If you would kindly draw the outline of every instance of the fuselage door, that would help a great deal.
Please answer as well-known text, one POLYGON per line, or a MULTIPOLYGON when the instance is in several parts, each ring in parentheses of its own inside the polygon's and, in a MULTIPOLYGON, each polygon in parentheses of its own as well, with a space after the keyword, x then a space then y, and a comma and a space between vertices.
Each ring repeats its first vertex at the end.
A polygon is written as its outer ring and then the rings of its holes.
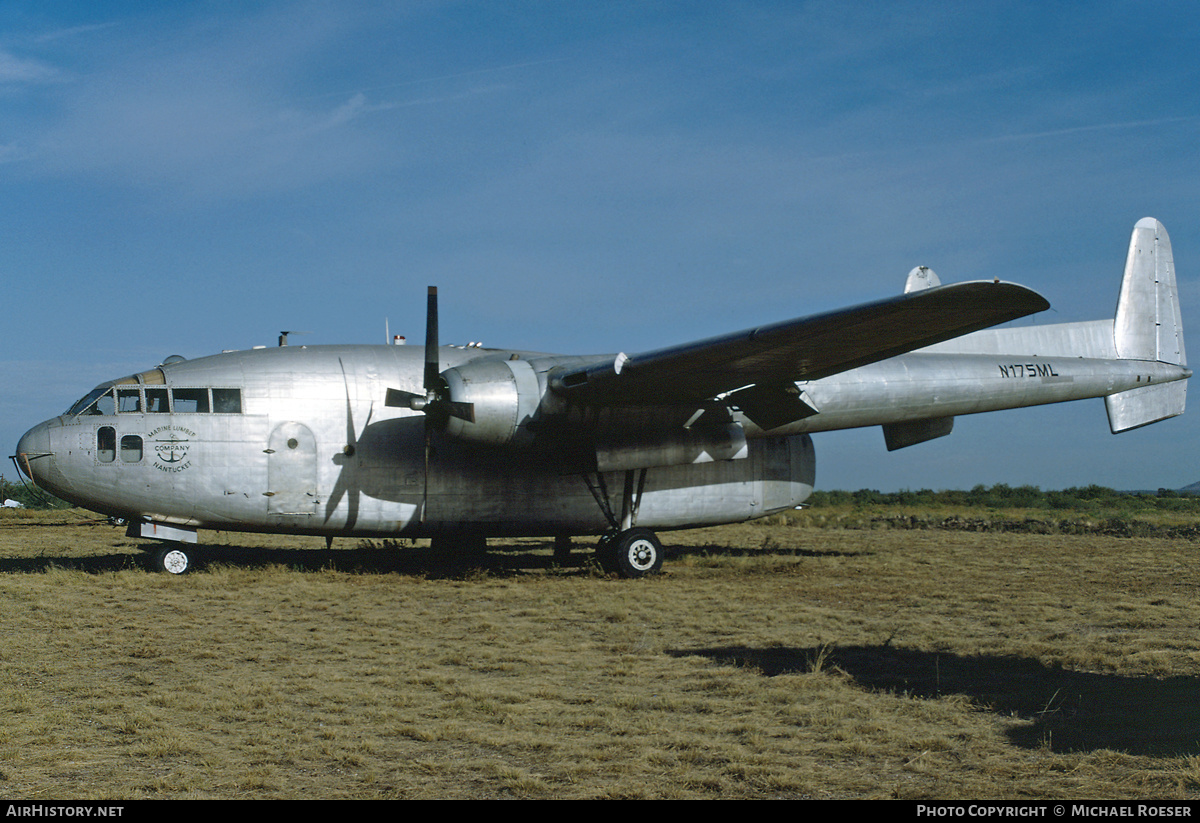
POLYGON ((270 435, 268 449, 268 513, 274 515, 314 515, 317 505, 317 453, 315 436, 307 426, 296 422, 285 422, 275 427, 270 435))

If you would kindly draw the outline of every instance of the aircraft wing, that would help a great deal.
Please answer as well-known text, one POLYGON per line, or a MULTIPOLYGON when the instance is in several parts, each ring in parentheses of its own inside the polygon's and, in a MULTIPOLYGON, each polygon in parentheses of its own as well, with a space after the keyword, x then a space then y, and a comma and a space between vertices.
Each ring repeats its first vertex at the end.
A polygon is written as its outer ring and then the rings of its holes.
POLYGON ((995 281, 977 281, 934 287, 834 311, 790 320, 685 344, 575 367, 555 375, 554 388, 567 397, 591 404, 670 404, 703 400, 752 385, 756 390, 793 392, 795 381, 814 380, 888 358, 1047 309, 1050 304, 1038 293, 1017 284, 995 281))

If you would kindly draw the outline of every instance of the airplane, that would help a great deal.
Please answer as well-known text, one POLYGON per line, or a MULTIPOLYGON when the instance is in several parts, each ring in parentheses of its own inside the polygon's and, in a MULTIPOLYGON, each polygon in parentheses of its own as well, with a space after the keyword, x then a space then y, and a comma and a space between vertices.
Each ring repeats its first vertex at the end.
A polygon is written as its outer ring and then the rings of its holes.
POLYGON ((127 522, 129 536, 166 541, 154 554, 156 567, 178 575, 193 566, 197 529, 279 533, 366 538, 429 538, 435 552, 480 552, 490 537, 548 537, 568 553, 572 537, 599 535, 595 556, 605 571, 634 579, 660 571, 664 554, 658 531, 745 521, 799 507, 814 490, 813 432, 881 425, 888 451, 949 435, 955 416, 1103 396, 1113 434, 1182 414, 1188 377, 1172 252, 1163 224, 1146 217, 1134 229, 1113 319, 1022 327, 991 327, 1047 309, 1050 303, 1026 287, 996 279, 944 285, 928 267, 911 270, 902 295, 634 355, 577 356, 439 344, 436 287, 427 293, 426 345, 288 345, 286 332, 277 345, 190 359, 174 356, 139 374, 103 382, 58 416, 36 425, 21 438, 14 460, 24 475, 59 498, 127 522))

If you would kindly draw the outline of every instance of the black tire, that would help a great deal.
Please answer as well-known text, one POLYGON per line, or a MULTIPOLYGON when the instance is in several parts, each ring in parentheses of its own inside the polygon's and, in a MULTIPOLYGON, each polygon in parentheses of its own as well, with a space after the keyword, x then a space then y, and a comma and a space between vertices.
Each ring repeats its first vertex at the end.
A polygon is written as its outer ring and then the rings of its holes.
POLYGON ((618 533, 598 549, 602 567, 625 578, 634 579, 656 574, 661 570, 663 562, 663 548, 655 533, 647 529, 634 528, 618 533))

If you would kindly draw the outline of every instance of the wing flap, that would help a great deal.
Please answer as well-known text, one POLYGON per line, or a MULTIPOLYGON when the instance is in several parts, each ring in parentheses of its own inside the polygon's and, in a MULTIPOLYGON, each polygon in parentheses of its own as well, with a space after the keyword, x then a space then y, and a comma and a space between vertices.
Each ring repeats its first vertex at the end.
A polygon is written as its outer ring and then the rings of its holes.
POLYGON ((783 385, 792 382, 818 379, 902 354, 1049 308, 1049 303, 1034 291, 1015 284, 996 281, 978 281, 929 288, 836 311, 799 318, 681 345, 579 366, 554 375, 552 386, 567 397, 588 403, 611 404, 672 403, 698 401, 755 384, 783 385))

